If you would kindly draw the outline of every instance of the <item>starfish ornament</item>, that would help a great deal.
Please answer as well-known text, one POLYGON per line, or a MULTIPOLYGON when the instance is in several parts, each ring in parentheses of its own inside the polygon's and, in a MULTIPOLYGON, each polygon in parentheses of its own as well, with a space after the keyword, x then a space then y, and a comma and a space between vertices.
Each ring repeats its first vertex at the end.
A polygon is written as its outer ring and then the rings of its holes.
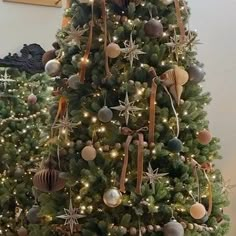
POLYGON ((126 125, 128 125, 130 115, 135 116, 135 114, 134 113, 138 111, 142 110, 142 109, 135 106, 134 105, 135 101, 131 102, 129 100, 128 93, 126 92, 125 100, 124 102, 120 100, 119 101, 120 105, 119 106, 111 107, 111 109, 115 110, 120 111, 120 116, 125 116, 126 125))
POLYGON ((121 52, 125 54, 124 58, 127 58, 130 62, 131 69, 133 67, 133 63, 134 59, 139 60, 139 57, 138 56, 142 54, 147 54, 138 48, 138 45, 135 44, 135 41, 133 41, 132 33, 130 34, 130 38, 129 42, 127 39, 124 43, 125 48, 123 48, 122 47, 121 52))
POLYGON ((7 87, 7 84, 11 82, 15 82, 15 80, 11 79, 11 76, 7 74, 8 69, 5 69, 4 75, 1 74, 0 79, 0 83, 3 83, 4 89, 5 91, 7 87))
POLYGON ((157 167, 154 171, 150 163, 149 164, 149 165, 147 169, 148 171, 143 174, 145 175, 144 178, 148 180, 148 181, 152 186, 153 192, 155 192, 155 182, 158 181, 159 181, 159 179, 169 174, 170 173, 158 173, 158 169, 159 170, 157 167))
POLYGON ((64 215, 56 216, 57 218, 64 219, 65 221, 65 225, 69 225, 70 227, 70 231, 72 235, 74 231, 74 225, 79 224, 78 221, 78 219, 85 217, 84 215, 78 214, 78 208, 73 208, 72 201, 70 198, 69 209, 65 209, 64 207, 64 210, 65 214, 64 215))
POLYGON ((221 192, 222 194, 226 193, 229 194, 230 193, 232 189, 236 188, 236 184, 232 185, 231 182, 230 178, 229 180, 225 181, 224 179, 223 182, 223 187, 221 192))

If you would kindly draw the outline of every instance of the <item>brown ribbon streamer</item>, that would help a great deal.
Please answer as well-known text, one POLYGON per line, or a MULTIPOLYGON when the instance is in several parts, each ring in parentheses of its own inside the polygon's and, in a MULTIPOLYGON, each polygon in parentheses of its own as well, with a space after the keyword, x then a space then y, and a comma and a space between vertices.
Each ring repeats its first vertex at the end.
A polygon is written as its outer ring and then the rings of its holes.
POLYGON ((129 147, 134 135, 137 134, 139 139, 138 146, 137 166, 137 175, 136 192, 137 194, 141 194, 141 189, 143 174, 143 149, 144 137, 142 132, 144 132, 148 130, 148 128, 146 127, 140 128, 139 130, 135 131, 133 131, 127 127, 123 127, 121 130, 122 134, 126 135, 128 136, 126 140, 125 147, 125 155, 123 164, 122 171, 120 179, 120 190, 121 192, 125 192, 126 191, 125 182, 129 157, 129 147))
MULTIPOLYGON (((62 28, 68 27, 67 26, 69 25, 71 18, 67 16, 65 16, 65 13, 62 20, 62 26, 61 24, 62 28)), ((70 0, 66 0, 66 4, 65 9, 71 8, 70 7, 70 0)))
POLYGON ((110 70, 109 65, 108 57, 106 47, 107 49, 107 36, 108 38, 107 31, 107 21, 106 4, 106 0, 103 0, 102 3, 102 13, 104 24, 104 47, 105 61, 105 65, 106 77, 109 77, 111 74, 110 70))
POLYGON ((154 143, 155 123, 155 120, 156 104, 155 105, 156 100, 157 86, 156 81, 157 75, 155 70, 152 66, 149 70, 149 73, 152 77, 153 78, 152 83, 150 99, 149 119, 149 144, 154 143))
POLYGON ((208 205, 208 213, 207 213, 209 217, 211 215, 213 206, 213 201, 212 186, 210 180, 205 170, 203 170, 204 172, 204 174, 207 180, 208 184, 208 190, 209 194, 208 201, 209 202, 208 205))
POLYGON ((180 7, 179 0, 174 0, 176 12, 177 22, 180 32, 180 42, 183 44, 185 41, 185 30, 184 23, 181 17, 181 12, 180 7))
POLYGON ((87 68, 88 58, 91 50, 93 35, 94 20, 93 9, 93 3, 92 6, 92 19, 89 24, 90 24, 90 28, 88 41, 87 43, 86 50, 81 62, 80 75, 79 73, 80 82, 83 83, 84 83, 85 79, 86 70, 87 68))

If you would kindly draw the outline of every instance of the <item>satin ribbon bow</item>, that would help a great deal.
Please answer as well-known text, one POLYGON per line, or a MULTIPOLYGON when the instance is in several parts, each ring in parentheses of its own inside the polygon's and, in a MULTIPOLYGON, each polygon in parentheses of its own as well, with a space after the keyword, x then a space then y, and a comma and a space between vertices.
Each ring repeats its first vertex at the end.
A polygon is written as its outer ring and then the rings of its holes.
POLYGON ((127 127, 123 127, 122 129, 121 127, 121 132, 123 135, 127 135, 127 137, 125 145, 125 155, 123 163, 122 171, 120 179, 120 190, 121 192, 125 192, 126 190, 125 186, 125 182, 127 170, 128 163, 129 157, 129 147, 132 140, 135 135, 138 135, 138 146, 137 165, 137 175, 136 192, 137 194, 141 194, 141 189, 143 174, 143 163, 144 137, 143 132, 148 131, 148 127, 143 127, 135 131, 134 131, 127 127))

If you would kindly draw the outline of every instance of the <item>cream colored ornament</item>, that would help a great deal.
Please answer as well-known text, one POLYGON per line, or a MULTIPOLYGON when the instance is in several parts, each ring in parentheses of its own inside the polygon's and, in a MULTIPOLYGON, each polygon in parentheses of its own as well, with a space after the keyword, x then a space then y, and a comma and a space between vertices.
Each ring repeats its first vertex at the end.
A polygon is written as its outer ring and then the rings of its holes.
POLYGON ((115 43, 111 43, 107 46, 106 50, 108 57, 113 58, 115 58, 119 56, 121 52, 121 49, 119 45, 115 43))
POLYGON ((95 159, 97 154, 96 151, 96 150, 92 145, 90 146, 85 146, 82 151, 81 154, 82 158, 87 161, 91 161, 95 159))
POLYGON ((206 214, 206 210, 204 205, 200 203, 196 202, 195 204, 191 206, 190 211, 191 216, 195 219, 198 220, 203 219, 206 214))
POLYGON ((118 206, 122 203, 122 196, 121 192, 116 188, 114 187, 109 189, 104 193, 103 198, 103 200, 105 204, 109 207, 114 208, 118 206))

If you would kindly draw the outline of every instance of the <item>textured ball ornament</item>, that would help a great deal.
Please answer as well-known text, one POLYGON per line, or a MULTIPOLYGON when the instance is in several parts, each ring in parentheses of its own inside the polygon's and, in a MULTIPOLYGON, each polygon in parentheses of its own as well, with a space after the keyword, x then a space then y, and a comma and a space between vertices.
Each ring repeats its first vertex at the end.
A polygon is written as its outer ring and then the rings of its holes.
POLYGON ((164 225, 163 232, 164 232, 164 236, 184 236, 184 229, 182 225, 175 220, 173 220, 168 223, 164 225))
POLYGON ((115 58, 119 56, 121 52, 121 49, 119 45, 115 43, 111 43, 107 46, 106 50, 108 57, 113 58, 115 58))
POLYGON ((109 189, 104 193, 103 198, 103 200, 105 204, 109 207, 113 208, 117 207, 121 204, 122 200, 122 196, 121 192, 116 188, 114 187, 109 189))
POLYGON ((36 224, 40 223, 40 219, 38 215, 38 214, 40 210, 39 206, 37 205, 33 205, 33 206, 28 212, 26 216, 26 217, 30 224, 36 224))
POLYGON ((201 82, 204 79, 205 75, 205 71, 203 70, 204 69, 196 65, 192 65, 188 68, 188 72, 190 80, 197 83, 201 82))
POLYGON ((47 62, 51 60, 56 58, 56 50, 50 50, 46 52, 45 52, 42 57, 42 61, 43 65, 46 65, 47 62))
POLYGON ((60 172, 58 170, 51 168, 47 168, 39 171, 34 175, 33 179, 33 183, 36 188, 43 192, 55 192, 60 190, 64 188, 65 184, 65 180, 59 177, 60 172))
POLYGON ((31 105, 36 104, 37 100, 37 96, 35 94, 31 93, 28 97, 27 100, 28 104, 33 104, 31 105))
POLYGON ((191 206, 190 210, 190 214, 194 219, 199 220, 205 217, 206 213, 206 211, 205 206, 200 203, 196 202, 198 203, 195 203, 195 204, 191 206))
POLYGON ((82 150, 81 155, 83 159, 87 161, 91 161, 95 159, 97 154, 96 151, 96 149, 92 146, 85 146, 82 150))
POLYGON ((111 121, 113 116, 113 112, 106 106, 105 106, 99 110, 98 113, 98 118, 101 122, 106 123, 110 122, 111 121))
POLYGON ((168 149, 172 152, 174 153, 178 153, 182 151, 183 145, 181 141, 180 139, 179 141, 179 139, 175 137, 176 138, 174 138, 170 140, 169 141, 167 145, 168 149))
POLYGON ((68 86, 73 89, 75 90, 79 88, 80 83, 78 74, 76 74, 71 76, 70 76, 68 80, 68 86))
POLYGON ((45 71, 49 76, 54 77, 59 75, 61 70, 61 65, 60 61, 56 60, 58 59, 55 59, 48 61, 45 66, 45 71))
POLYGON ((168 5, 172 4, 174 0, 161 0, 161 1, 164 5, 168 5))
POLYGON ((20 236, 27 236, 28 234, 28 232, 26 228, 22 226, 17 230, 17 235, 20 236))
POLYGON ((211 133, 207 130, 203 130, 199 132, 197 136, 198 142, 203 145, 206 145, 210 143, 212 139, 212 137, 211 133))
POLYGON ((144 31, 147 36, 151 38, 158 38, 162 37, 163 33, 163 26, 159 21, 155 19, 152 19, 148 21, 144 26, 144 31))

